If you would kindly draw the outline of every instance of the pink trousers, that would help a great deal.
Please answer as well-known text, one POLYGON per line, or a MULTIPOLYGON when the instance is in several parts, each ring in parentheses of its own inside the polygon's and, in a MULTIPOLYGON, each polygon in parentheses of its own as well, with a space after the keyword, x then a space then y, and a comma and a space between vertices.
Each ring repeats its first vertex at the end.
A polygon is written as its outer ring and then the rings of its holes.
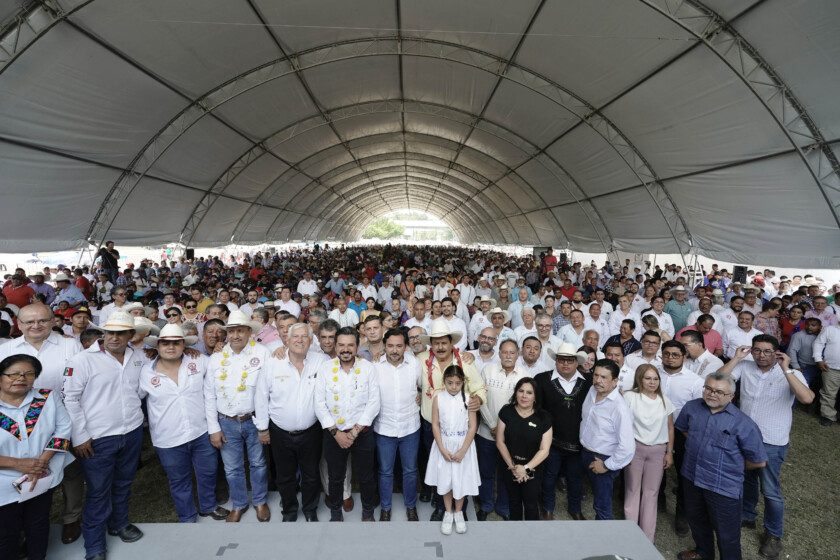
POLYGON ((635 455, 631 462, 625 469, 625 491, 624 508, 625 518, 638 524, 650 541, 654 542, 657 518, 657 502, 660 484, 664 474, 664 458, 666 451, 666 444, 661 444, 650 446, 642 444, 637 441, 635 455))

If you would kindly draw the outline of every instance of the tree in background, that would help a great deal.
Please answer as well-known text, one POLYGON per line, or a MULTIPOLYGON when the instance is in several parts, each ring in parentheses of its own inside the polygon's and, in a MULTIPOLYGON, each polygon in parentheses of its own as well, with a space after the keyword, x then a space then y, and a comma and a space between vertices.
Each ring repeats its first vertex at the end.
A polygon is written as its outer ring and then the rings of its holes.
POLYGON ((373 238, 382 239, 390 239, 399 237, 404 234, 405 229, 404 227, 387 218, 379 218, 370 224, 366 229, 362 235, 362 238, 369 239, 373 238))

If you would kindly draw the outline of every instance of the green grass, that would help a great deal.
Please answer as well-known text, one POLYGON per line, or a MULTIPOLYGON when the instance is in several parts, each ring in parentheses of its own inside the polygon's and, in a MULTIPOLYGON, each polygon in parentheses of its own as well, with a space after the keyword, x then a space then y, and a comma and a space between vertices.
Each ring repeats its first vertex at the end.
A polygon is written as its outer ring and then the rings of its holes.
MULTIPOLYGON (((840 507, 840 448, 840 426, 826 428, 819 426, 817 419, 797 409, 794 413, 794 422, 790 449, 782 471, 783 487, 786 503, 784 549, 782 557, 789 560, 828 560, 840 558, 840 534, 838 522, 840 507)), ((130 517, 133 522, 177 522, 169 492, 166 477, 147 438, 142 454, 143 466, 138 472, 131 492, 130 517)), ((690 537, 680 538, 673 531, 674 494, 668 491, 668 513, 659 514, 656 541, 656 546, 665 558, 673 559, 679 551, 694 546, 690 537)), ((760 500, 757 531, 742 530, 742 544, 745 560, 761 560, 758 551, 763 506, 760 500)), ((583 513, 589 518, 593 517, 591 492, 587 487, 583 513)), ((557 519, 567 519, 565 511, 565 495, 558 495, 557 519)), ((54 500, 53 521, 59 522, 58 509, 61 499, 54 500)), ((616 518, 621 516, 620 503, 615 503, 616 518)), ((674 470, 669 472, 669 484, 674 483, 674 470)))

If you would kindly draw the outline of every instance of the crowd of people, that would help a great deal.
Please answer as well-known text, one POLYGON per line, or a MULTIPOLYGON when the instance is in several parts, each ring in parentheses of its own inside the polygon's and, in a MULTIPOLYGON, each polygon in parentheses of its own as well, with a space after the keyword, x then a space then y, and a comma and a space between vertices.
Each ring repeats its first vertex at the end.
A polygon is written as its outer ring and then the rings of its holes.
POLYGON ((746 282, 735 281, 727 270, 685 271, 677 265, 571 263, 551 252, 519 257, 487 250, 388 245, 290 250, 229 259, 208 258, 120 265, 119 253, 109 241, 90 267, 13 273, 5 282, 0 304, 0 558, 15 558, 23 536, 29 560, 45 559, 53 490, 61 486, 62 543, 83 538, 87 559, 105 559, 108 536, 134 543, 144 535, 129 519, 128 506, 146 429, 166 476, 178 520, 193 523, 201 516, 236 523, 252 508, 258 521, 270 521, 269 487, 279 490, 281 520, 316 522, 322 492, 333 522, 355 507, 351 479, 359 486, 362 521, 390 521, 394 494, 401 492, 408 521, 418 521, 417 501, 429 501, 444 534, 467 532, 466 519, 553 520, 557 506, 557 488, 565 489, 567 514, 574 520, 584 520, 583 494, 591 491, 595 519, 613 519, 616 490, 628 518, 654 542, 658 512, 668 511, 667 472, 675 479, 674 532, 692 536, 696 546, 679 554, 681 560, 741 558, 741 529, 756 530, 758 499, 764 499, 760 555, 772 560, 781 556, 785 510, 780 473, 788 451, 795 402, 819 415, 822 426, 835 425, 840 374, 840 284, 827 290, 816 277, 776 277, 772 270, 748 271, 746 282), (218 469, 223 469, 230 505, 217 501, 218 469))

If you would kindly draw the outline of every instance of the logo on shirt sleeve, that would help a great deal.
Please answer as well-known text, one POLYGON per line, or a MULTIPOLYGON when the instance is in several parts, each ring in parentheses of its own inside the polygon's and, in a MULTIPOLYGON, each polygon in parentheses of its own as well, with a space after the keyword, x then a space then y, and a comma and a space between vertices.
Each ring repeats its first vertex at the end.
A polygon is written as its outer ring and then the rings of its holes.
POLYGON ((63 373, 64 376, 67 377, 72 377, 74 369, 71 367, 66 367, 63 373))

